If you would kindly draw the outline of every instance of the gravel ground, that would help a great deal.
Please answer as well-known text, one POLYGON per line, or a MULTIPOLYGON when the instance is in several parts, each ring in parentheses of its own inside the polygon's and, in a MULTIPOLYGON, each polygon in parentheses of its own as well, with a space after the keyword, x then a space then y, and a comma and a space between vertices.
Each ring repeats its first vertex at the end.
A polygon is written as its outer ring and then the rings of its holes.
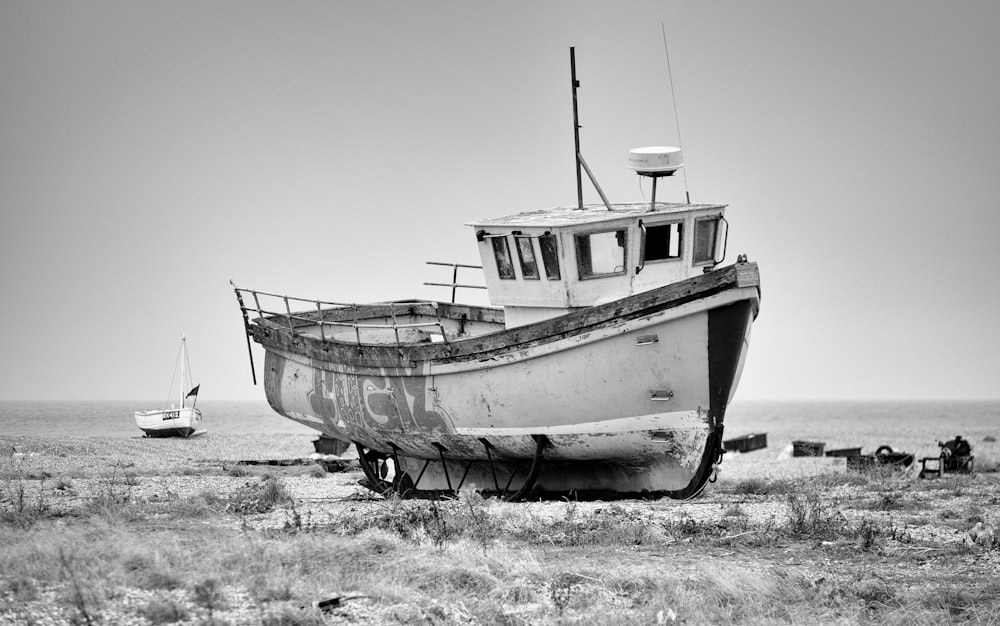
MULTIPOLYGON (((0 437, 0 446, 17 453, 0 456, 0 478, 7 494, 13 480, 23 487, 28 501, 43 496, 52 511, 68 511, 80 506, 111 486, 128 489, 128 497, 134 501, 156 502, 195 497, 206 492, 223 496, 259 479, 262 472, 277 474, 293 500, 299 524, 334 527, 341 516, 378 506, 378 499, 357 484, 363 475, 356 468, 334 473, 318 473, 310 435, 211 435, 187 440, 85 438, 60 440, 33 437, 0 437), (306 460, 302 465, 266 465, 265 461, 306 460)), ((753 526, 786 521, 788 508, 783 497, 736 494, 735 485, 750 479, 792 479, 847 471, 842 458, 791 458, 780 452, 767 451, 726 455, 718 481, 696 500, 685 502, 667 500, 619 502, 615 505, 651 513, 658 520, 692 520, 711 524, 736 506, 753 526)), ((931 490, 933 481, 922 481, 911 474, 903 477, 919 487, 914 505, 901 512, 841 506, 847 521, 856 522, 865 516, 883 521, 894 515, 893 524, 918 544, 943 546, 971 541, 970 530, 942 522, 942 507, 964 508, 997 499, 999 488, 996 473, 979 473, 962 492, 944 501, 931 490)), ((17 602, 8 589, 0 597, 0 624, 70 624, 73 618, 64 599, 66 589, 42 589, 34 602, 17 602)), ((327 624, 405 622, 422 616, 405 614, 413 607, 384 604, 358 597, 325 617, 327 624)), ((507 524, 550 519, 565 519, 570 506, 583 516, 609 504, 605 502, 536 502, 513 505, 497 503, 507 524)), ((154 592, 130 588, 104 608, 105 614, 95 616, 101 624, 146 624, 136 609, 150 603, 154 592)), ((237 530, 276 530, 290 524, 290 509, 286 507, 270 513, 248 515, 242 520, 227 515, 211 516, 203 522, 237 530)), ((263 617, 243 589, 226 589, 228 608, 214 615, 229 624, 259 624, 263 617)), ((869 489, 840 485, 826 490, 823 497, 845 504, 878 496, 869 489)), ((177 590, 175 601, 187 607, 193 624, 208 616, 189 599, 185 590, 177 590)), ((991 567, 1000 569, 999 550, 986 555, 991 567)), ((448 607, 448 611, 461 613, 461 607, 448 607)), ((461 614, 450 616, 460 622, 461 614)))

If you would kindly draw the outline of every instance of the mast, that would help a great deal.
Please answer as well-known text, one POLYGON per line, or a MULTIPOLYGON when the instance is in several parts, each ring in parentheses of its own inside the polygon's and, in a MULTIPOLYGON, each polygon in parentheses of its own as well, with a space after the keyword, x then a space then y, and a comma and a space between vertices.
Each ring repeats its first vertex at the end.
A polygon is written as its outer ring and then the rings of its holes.
POLYGON ((185 390, 187 384, 185 366, 187 358, 186 357, 186 334, 182 332, 181 361, 181 375, 180 392, 181 396, 180 401, 180 407, 185 409, 185 390))
POLYGON ((576 76, 575 51, 575 47, 570 47, 571 73, 571 79, 573 110, 574 143, 575 153, 576 177, 578 196, 578 210, 583 210, 582 176, 580 158, 580 141, 577 102, 577 89, 580 84, 576 76))
POLYGON ((581 85, 576 77, 575 48, 570 46, 571 74, 571 79, 573 103, 573 114, 576 174, 578 197, 578 210, 584 211, 581 169, 585 171, 600 196, 607 209, 611 212, 612 208, 599 184, 587 164, 580 150, 579 122, 577 104, 577 88, 581 85))

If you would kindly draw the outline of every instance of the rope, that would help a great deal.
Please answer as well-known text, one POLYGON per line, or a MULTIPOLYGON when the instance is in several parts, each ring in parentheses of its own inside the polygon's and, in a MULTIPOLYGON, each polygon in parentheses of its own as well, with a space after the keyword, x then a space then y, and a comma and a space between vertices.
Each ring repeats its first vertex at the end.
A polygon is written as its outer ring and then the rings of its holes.
MULTIPOLYGON (((679 117, 677 109, 675 93, 672 78, 672 73, 670 64, 669 53, 664 24, 661 20, 661 30, 664 44, 670 89, 672 100, 675 123, 679 147, 683 148, 679 123, 679 117)), ((688 189, 688 182, 686 174, 686 168, 682 168, 685 188, 685 195, 688 203, 690 204, 690 197, 688 189)))
MULTIPOLYGON (((173 389, 176 379, 178 366, 180 362, 181 351, 183 346, 183 342, 178 349, 178 353, 175 359, 175 365, 172 376, 170 387, 168 391, 168 397, 166 401, 163 406, 166 407, 170 405, 170 399, 173 393, 173 389)), ((181 381, 182 386, 184 381, 181 381)))

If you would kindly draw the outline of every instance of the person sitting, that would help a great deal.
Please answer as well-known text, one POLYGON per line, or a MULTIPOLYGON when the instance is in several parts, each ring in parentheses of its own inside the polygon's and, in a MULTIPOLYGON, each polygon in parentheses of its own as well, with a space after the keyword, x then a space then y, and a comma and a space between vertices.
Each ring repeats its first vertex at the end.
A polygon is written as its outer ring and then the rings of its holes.
POLYGON ((943 443, 939 442, 944 460, 944 469, 947 471, 961 471, 967 467, 968 463, 968 458, 971 454, 971 447, 967 440, 958 435, 953 439, 943 443))

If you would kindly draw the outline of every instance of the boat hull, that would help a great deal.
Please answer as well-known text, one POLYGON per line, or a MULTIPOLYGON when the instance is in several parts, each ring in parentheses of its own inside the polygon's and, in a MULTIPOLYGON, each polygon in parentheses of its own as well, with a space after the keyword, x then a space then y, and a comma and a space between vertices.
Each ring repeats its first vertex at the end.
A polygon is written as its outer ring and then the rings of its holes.
POLYGON ((189 437, 197 433, 202 421, 202 416, 200 410, 190 407, 185 407, 178 409, 171 409, 140 411, 134 413, 136 425, 142 430, 147 437, 189 437))
POLYGON ((687 498, 701 491, 721 456, 724 414, 739 378, 760 299, 755 267, 732 272, 733 280, 695 279, 653 295, 640 294, 609 305, 606 314, 566 316, 566 320, 547 320, 543 329, 507 331, 496 341, 478 340, 483 349, 462 351, 460 346, 436 358, 420 359, 420 353, 400 351, 399 363, 326 357, 301 339, 290 341, 274 328, 258 325, 253 337, 266 347, 265 386, 268 402, 279 413, 333 437, 358 444, 360 451, 391 460, 382 477, 398 488, 429 493, 469 486, 488 492, 506 493, 525 483, 539 461, 544 466, 532 482, 531 495, 664 495, 687 498))

